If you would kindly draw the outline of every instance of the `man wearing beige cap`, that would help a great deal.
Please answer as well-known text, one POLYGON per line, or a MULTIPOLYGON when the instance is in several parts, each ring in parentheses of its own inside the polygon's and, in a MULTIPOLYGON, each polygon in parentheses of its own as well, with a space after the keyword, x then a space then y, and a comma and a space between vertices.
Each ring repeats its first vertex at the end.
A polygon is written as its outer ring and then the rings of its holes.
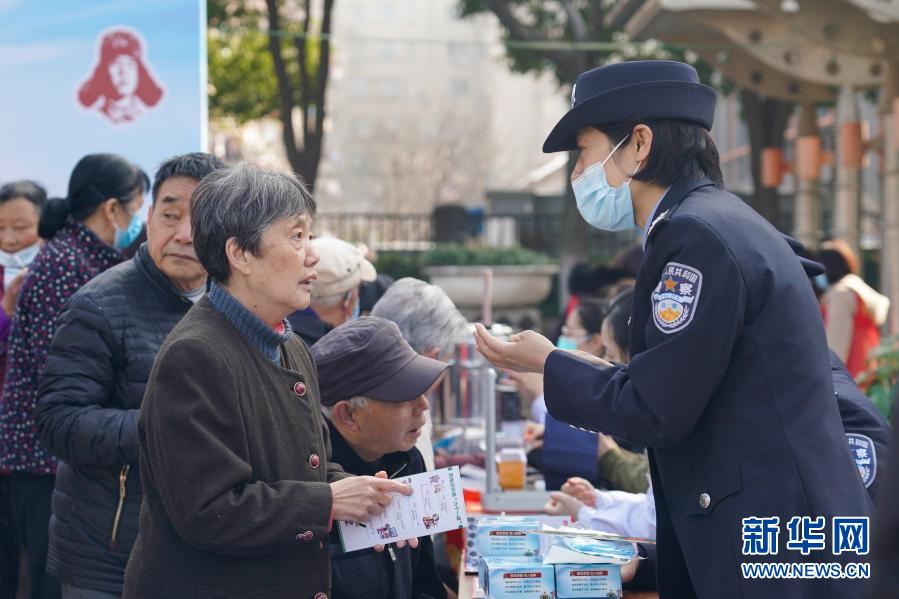
POLYGON ((374 281, 377 274, 374 266, 367 260, 356 246, 334 237, 322 237, 313 239, 312 243, 320 257, 320 261, 316 268, 317 278, 312 281, 310 307, 305 310, 294 313, 288 318, 294 330, 310 347, 332 329, 358 316, 359 312, 359 288, 361 283, 374 281))

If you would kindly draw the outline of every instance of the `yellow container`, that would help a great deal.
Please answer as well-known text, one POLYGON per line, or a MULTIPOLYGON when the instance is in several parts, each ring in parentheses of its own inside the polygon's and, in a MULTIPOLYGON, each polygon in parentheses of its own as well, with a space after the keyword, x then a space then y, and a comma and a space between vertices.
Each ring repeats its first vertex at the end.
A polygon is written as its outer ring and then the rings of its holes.
POLYGON ((507 449, 503 449, 497 457, 497 468, 499 484, 503 490, 520 490, 525 487, 526 475, 526 456, 524 450, 520 448, 511 448, 507 449))

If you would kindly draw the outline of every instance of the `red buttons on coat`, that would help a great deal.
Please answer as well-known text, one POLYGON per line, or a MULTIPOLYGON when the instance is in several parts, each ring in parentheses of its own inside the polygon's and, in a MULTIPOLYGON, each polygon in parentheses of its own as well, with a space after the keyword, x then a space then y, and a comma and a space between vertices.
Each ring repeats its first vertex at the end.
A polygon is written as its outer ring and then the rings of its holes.
POLYGON ((318 592, 314 597, 314 599, 327 599, 327 595, 324 593, 318 592))
POLYGON ((309 458, 309 464, 312 469, 316 469, 319 467, 320 463, 320 459, 318 455, 316 454, 311 454, 309 458))
POLYGON ((307 542, 312 540, 314 536, 312 532, 308 530, 304 532, 296 535, 295 539, 299 542, 303 542, 303 541, 307 542))
POLYGON ((293 389, 296 395, 301 397, 306 394, 306 385, 302 382, 298 382, 294 385, 293 389))

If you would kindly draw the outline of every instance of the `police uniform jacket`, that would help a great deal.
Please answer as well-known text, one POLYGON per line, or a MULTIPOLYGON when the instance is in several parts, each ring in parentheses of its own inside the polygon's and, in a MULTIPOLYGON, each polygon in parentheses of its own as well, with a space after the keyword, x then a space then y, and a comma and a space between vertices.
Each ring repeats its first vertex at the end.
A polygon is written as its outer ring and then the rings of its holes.
POLYGON ((609 433, 648 447, 657 514, 659 597, 682 599, 688 597, 858 597, 861 583, 849 580, 797 580, 745 579, 740 562, 846 562, 854 554, 831 555, 829 527, 833 516, 868 516, 870 502, 846 443, 830 375, 828 351, 820 311, 800 263, 780 233, 741 200, 707 182, 675 183, 658 206, 636 282, 630 337, 632 357, 629 366, 595 366, 562 351, 554 351, 544 364, 547 408, 554 417, 583 428, 609 433), (780 517, 779 547, 776 556, 742 556, 741 519, 750 516, 780 517), (825 516, 827 548, 807 555, 785 549, 787 523, 794 516, 825 516))
POLYGON ((281 365, 269 360, 205 296, 188 312, 164 342, 151 373, 138 422, 143 499, 138 536, 125 573, 125 599, 328 599, 330 579, 328 536, 331 525, 332 498, 329 483, 348 475, 330 460, 329 432, 321 413, 318 384, 310 351, 296 335, 281 346, 281 365))

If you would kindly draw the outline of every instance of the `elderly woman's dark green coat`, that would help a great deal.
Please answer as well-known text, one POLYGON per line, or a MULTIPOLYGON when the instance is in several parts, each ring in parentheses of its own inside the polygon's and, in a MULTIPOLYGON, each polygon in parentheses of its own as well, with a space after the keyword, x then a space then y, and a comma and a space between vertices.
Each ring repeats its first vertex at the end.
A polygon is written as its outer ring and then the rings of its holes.
POLYGON ((139 420, 141 475, 144 492, 139 535, 125 574, 125 599, 162 598, 254 599, 299 598, 321 599, 329 590, 330 570, 327 540, 331 522, 331 482, 347 476, 340 467, 329 463, 330 441, 321 413, 314 365, 307 347, 295 336, 282 346, 281 367, 268 359, 204 298, 178 324, 162 347, 149 381, 139 420))

